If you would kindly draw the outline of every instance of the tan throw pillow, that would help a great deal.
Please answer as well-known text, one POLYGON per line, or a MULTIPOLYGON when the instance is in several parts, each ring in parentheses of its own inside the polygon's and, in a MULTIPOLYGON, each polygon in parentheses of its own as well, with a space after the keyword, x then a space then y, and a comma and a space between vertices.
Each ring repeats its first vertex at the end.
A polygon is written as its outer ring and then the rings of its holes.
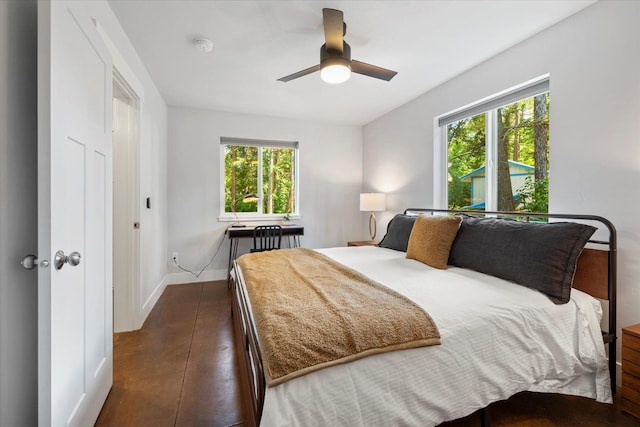
POLYGON ((432 267, 440 269, 446 269, 451 247, 460 226, 461 218, 457 216, 429 216, 422 214, 416 220, 410 235, 406 254, 406 258, 417 260, 432 267))

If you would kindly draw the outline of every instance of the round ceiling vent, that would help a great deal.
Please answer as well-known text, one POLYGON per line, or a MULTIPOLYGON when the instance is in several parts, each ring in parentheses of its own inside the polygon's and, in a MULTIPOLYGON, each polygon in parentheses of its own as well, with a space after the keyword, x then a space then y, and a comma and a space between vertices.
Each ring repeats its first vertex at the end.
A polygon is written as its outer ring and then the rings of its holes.
POLYGON ((213 47, 213 43, 211 40, 202 38, 194 38, 193 43, 196 47, 204 52, 208 53, 212 51, 213 47))

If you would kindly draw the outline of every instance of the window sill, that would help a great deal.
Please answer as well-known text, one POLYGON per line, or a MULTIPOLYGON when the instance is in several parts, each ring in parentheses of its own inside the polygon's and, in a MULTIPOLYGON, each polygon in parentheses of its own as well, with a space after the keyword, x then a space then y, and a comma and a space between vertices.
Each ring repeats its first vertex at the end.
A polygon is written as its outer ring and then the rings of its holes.
MULTIPOLYGON (((283 214, 257 214, 255 215, 238 215, 238 219, 234 216, 230 216, 226 215, 217 217, 219 222, 259 222, 282 222, 283 214)), ((301 219, 301 215, 290 215, 291 222, 292 221, 301 219)))

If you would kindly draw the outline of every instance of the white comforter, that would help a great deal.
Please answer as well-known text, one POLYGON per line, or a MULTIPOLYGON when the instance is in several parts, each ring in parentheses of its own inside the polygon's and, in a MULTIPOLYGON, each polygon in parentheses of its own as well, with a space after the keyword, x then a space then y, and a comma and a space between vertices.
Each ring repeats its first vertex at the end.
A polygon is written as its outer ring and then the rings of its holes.
POLYGON ((465 269, 450 267, 446 270, 433 269, 417 261, 405 259, 405 253, 376 247, 348 247, 319 250, 324 254, 359 271, 415 301, 432 316, 441 334, 441 345, 386 353, 369 357, 350 363, 326 368, 266 390, 261 426, 429 426, 468 415, 492 402, 505 399, 521 391, 553 392, 594 398, 601 402, 612 402, 606 355, 600 331, 601 307, 598 301, 579 291, 573 289, 570 303, 557 306, 543 295, 523 286, 465 269))

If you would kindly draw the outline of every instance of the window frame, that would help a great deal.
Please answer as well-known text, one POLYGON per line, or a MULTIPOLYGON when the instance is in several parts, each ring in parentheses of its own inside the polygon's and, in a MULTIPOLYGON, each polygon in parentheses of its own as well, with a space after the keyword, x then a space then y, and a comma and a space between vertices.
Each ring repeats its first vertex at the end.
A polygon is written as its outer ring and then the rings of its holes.
POLYGON ((433 204, 436 209, 448 209, 448 153, 447 126, 454 122, 481 114, 486 114, 485 125, 486 138, 485 151, 485 211, 497 211, 497 183, 498 179, 497 166, 497 148, 496 133, 498 116, 497 111, 500 107, 550 91, 550 74, 547 73, 523 83, 434 118, 434 157, 433 204))
MULTIPOLYGON (((281 148, 294 149, 294 193, 295 205, 296 211, 289 213, 290 219, 300 219, 300 186, 299 173, 300 169, 299 162, 299 141, 288 141, 257 139, 253 139, 230 137, 220 137, 220 173, 219 202, 220 210, 218 218, 218 222, 235 222, 238 218, 242 221, 252 221, 281 220, 285 213, 269 214, 261 212, 225 212, 225 147, 231 145, 237 146, 258 147, 258 159, 257 194, 262 194, 263 190, 263 184, 262 179, 263 175, 262 152, 262 148, 281 148)), ((258 203, 259 209, 263 211, 263 203, 258 203)))

